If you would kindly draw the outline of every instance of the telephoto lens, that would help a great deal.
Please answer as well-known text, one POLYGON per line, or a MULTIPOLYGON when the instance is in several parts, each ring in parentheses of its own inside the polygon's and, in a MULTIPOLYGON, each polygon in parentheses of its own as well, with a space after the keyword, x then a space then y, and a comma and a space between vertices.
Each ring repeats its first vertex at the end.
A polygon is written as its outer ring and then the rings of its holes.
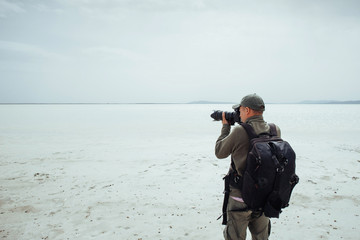
MULTIPOLYGON (((236 121, 239 125, 241 123, 240 114, 239 110, 237 109, 233 112, 226 112, 225 110, 225 118, 229 123, 230 125, 234 125, 236 121)), ((210 116, 216 121, 221 121, 222 119, 222 115, 223 111, 217 110, 215 110, 210 116)))

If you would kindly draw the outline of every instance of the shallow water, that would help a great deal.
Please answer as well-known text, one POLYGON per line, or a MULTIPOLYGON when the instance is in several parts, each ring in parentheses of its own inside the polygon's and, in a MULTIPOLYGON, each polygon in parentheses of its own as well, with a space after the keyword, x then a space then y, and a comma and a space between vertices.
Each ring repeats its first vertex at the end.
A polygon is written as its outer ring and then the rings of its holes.
MULTIPOLYGON (((0 138, 8 137, 12 138, 17 137, 24 140, 29 137, 33 139, 40 138, 61 139, 71 141, 85 137, 94 141, 108 139, 117 140, 123 139, 133 144, 147 140, 180 140, 192 141, 214 139, 219 132, 220 122, 213 122, 209 115, 214 110, 232 111, 231 105, 222 105, 210 104, 202 105, 180 104, 124 104, 84 105, 0 105, 0 138)), ((341 141, 349 143, 359 140, 360 126, 358 122, 360 118, 360 105, 329 105, 278 104, 268 104, 264 115, 265 121, 277 123, 282 130, 283 137, 287 139, 309 139, 318 138, 328 141, 341 141)))

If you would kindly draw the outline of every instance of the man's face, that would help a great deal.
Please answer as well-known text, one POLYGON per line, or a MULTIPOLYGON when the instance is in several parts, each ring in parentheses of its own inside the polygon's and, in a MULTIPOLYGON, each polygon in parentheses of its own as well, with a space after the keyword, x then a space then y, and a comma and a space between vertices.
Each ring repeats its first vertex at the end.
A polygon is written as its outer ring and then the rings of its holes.
POLYGON ((245 122, 247 118, 247 108, 242 106, 240 106, 240 117, 242 122, 245 122))

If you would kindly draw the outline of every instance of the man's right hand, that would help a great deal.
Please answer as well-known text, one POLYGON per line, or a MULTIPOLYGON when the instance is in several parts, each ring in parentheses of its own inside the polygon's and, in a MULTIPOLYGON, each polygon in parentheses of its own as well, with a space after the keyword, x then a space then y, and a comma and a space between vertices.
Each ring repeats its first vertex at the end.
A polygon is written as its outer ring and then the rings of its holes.
POLYGON ((222 124, 229 124, 225 117, 225 112, 222 112, 222 124))

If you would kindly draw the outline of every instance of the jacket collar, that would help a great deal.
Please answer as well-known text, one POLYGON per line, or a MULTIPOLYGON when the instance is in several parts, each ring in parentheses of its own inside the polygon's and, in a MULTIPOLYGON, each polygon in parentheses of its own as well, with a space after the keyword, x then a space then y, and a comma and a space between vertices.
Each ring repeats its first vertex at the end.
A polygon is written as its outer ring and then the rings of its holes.
POLYGON ((263 116, 261 115, 256 115, 249 117, 246 121, 245 123, 255 122, 264 121, 263 116))

